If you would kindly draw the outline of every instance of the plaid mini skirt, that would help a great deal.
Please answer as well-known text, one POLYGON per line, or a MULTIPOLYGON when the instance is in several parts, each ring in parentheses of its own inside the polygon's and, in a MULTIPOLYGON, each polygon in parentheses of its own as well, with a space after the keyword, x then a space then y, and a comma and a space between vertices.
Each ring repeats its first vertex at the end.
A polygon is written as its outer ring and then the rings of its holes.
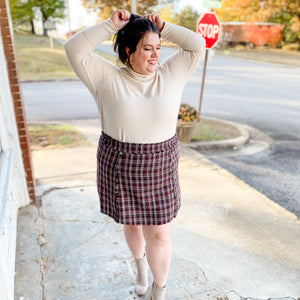
POLYGON ((159 143, 146 144, 126 143, 118 141, 102 132, 99 142, 97 154, 97 185, 100 202, 101 212, 111 217, 118 223, 129 225, 159 225, 168 223, 176 216, 180 207, 180 189, 178 177, 178 166, 179 156, 178 139, 176 135, 170 139, 159 143))

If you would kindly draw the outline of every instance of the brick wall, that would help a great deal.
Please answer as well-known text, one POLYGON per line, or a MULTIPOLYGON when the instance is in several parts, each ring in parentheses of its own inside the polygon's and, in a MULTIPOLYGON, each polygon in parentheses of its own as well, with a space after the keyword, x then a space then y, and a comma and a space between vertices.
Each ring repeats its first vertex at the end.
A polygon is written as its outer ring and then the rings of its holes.
POLYGON ((4 50, 7 63, 8 73, 11 92, 13 99, 20 144, 22 150, 22 154, 24 166, 26 174, 27 185, 30 198, 33 202, 35 199, 35 185, 33 175, 32 160, 29 140, 27 128, 24 108, 18 72, 15 54, 15 50, 13 33, 9 7, 8 0, 0 0, 0 24, 4 50))

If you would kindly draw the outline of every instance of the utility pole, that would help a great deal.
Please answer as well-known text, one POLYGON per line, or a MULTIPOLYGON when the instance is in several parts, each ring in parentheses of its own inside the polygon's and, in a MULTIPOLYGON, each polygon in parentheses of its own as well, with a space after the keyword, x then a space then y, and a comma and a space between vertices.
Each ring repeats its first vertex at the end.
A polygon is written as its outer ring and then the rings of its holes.
POLYGON ((133 14, 137 14, 137 3, 136 2, 138 1, 134 0, 131 0, 131 13, 133 14))

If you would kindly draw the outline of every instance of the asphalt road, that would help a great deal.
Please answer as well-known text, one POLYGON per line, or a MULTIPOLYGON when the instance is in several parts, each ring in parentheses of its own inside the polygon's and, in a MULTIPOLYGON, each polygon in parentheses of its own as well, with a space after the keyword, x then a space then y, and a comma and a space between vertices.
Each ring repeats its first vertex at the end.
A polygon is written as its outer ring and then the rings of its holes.
MULTIPOLYGON (((209 158, 235 175, 279 204, 300 217, 300 113, 300 68, 290 66, 253 62, 214 55, 208 62, 201 115, 228 120, 250 125, 262 131, 271 137, 274 141, 270 148, 262 152, 251 155, 236 155, 235 151, 226 154, 211 152, 205 153, 209 158)), ((61 81, 63 82, 22 83, 24 99, 28 122, 40 122, 56 120, 81 119, 97 118, 98 114, 94 102, 87 89, 79 81, 61 81)), ((202 72, 201 64, 187 84, 182 97, 182 102, 186 102, 198 107, 202 72)), ((173 50, 167 50, 164 54, 168 54, 173 50)))

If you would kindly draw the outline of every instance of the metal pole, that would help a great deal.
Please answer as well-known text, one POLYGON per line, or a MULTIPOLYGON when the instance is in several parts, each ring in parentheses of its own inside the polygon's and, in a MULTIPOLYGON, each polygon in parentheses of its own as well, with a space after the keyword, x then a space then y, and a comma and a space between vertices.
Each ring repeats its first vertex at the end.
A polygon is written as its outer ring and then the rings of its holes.
POLYGON ((131 0, 131 13, 133 14, 137 14, 137 3, 136 2, 138 1, 134 0, 131 0))
POLYGON ((203 95, 204 83, 205 79, 206 69, 208 54, 208 49, 206 49, 205 53, 204 68, 203 66, 202 82, 201 87, 200 98, 198 112, 198 122, 200 119, 201 108, 203 95))
POLYGON ((67 0, 67 12, 68 28, 70 35, 71 33, 72 28, 71 25, 71 21, 70 6, 70 0, 67 0))
POLYGON ((50 48, 53 49, 53 43, 52 30, 49 30, 49 34, 50 44, 50 48))

